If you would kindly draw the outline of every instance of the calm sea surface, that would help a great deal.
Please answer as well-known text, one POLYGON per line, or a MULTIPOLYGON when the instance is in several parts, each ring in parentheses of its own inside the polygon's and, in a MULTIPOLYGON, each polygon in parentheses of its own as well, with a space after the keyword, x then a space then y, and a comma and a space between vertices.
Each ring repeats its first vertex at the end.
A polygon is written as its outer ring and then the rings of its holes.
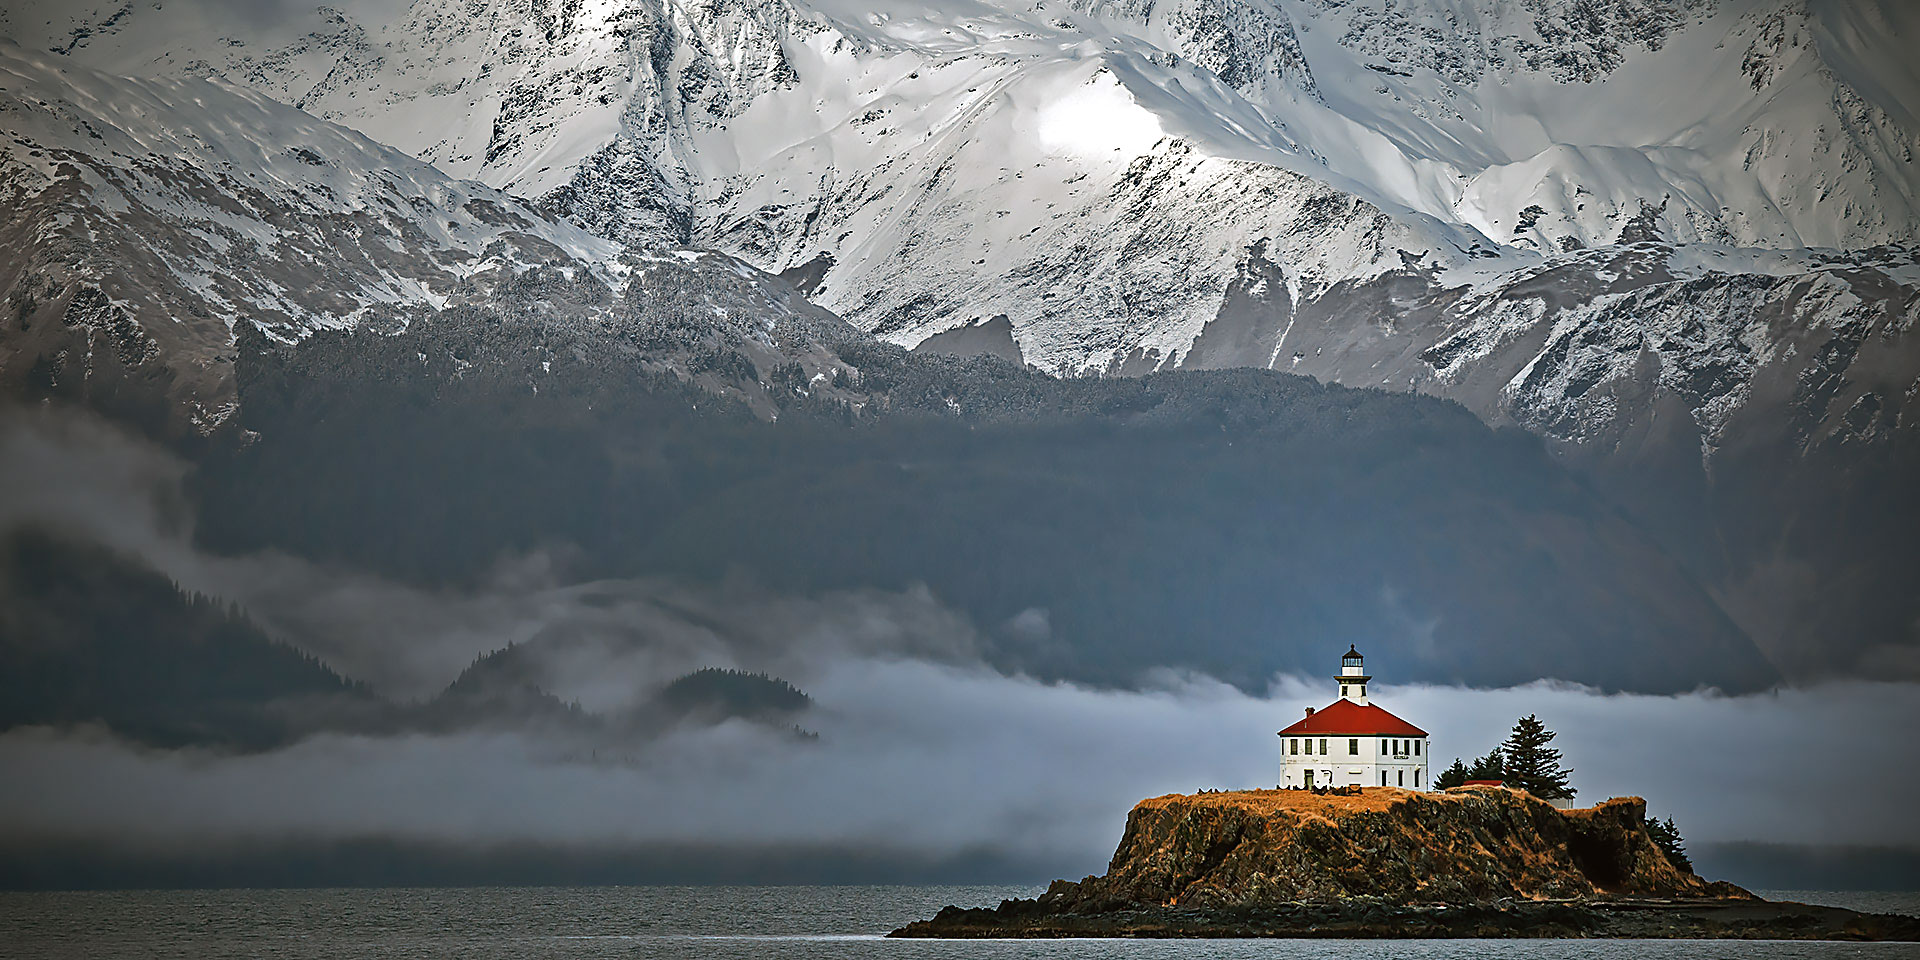
MULTIPOLYGON (((188 957, 193 958, 572 958, 1134 958, 1461 958, 1465 960, 1547 957, 1623 960, 1627 958, 1920 958, 1916 945, 1621 941, 1450 941, 1420 942, 1286 941, 887 941, 879 935, 909 920, 930 916, 944 904, 989 905, 1009 896, 1033 896, 1038 887, 686 887, 0 893, 0 956, 8 958, 188 957)), ((1920 893, 1770 891, 1768 897, 1920 915, 1920 893)))

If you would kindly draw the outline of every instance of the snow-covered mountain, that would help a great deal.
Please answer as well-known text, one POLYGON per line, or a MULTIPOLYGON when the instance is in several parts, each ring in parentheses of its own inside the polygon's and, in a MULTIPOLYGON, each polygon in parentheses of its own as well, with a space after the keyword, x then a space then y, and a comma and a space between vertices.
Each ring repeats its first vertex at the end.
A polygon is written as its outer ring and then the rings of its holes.
POLYGON ((487 183, 522 216, 566 220, 594 238, 551 242, 593 275, 611 248, 705 247, 788 279, 817 304, 899 344, 1017 356, 1049 371, 1135 373, 1175 367, 1267 366, 1348 384, 1437 393, 1546 437, 1656 527, 1783 665, 1809 630, 1905 636, 1918 609, 1885 596, 1886 561, 1847 537, 1909 528, 1895 489, 1916 454, 1920 315, 1920 67, 1907 51, 1920 36, 1920 6, 1892 0, 974 0, 952 3, 821 0, 344 0, 328 6, 231 0, 22 0, 0 14, 0 33, 42 56, 132 75, 214 77, 352 129, 456 177, 487 183), (1855 597, 1819 585, 1862 583, 1855 597))
MULTIPOLYGON (((726 236, 728 225, 778 206, 808 208, 849 195, 847 177, 914 157, 943 159, 950 193, 995 188, 1020 159, 1049 172, 1153 153, 1164 137, 1189 141, 1206 157, 1248 159, 1311 175, 1386 209, 1541 248, 1612 242, 1644 201, 1661 206, 1654 223, 1674 240, 1714 239, 1741 246, 1857 247, 1918 239, 1913 163, 1920 77, 1899 45, 1918 19, 1907 3, 1806 0, 1174 0, 844 4, 836 0, 742 2, 362 0, 338 5, 113 3, 97 6, 40 0, 11 13, 4 28, 23 43, 128 73, 214 72, 517 196, 584 202, 624 167, 645 168, 675 226, 726 236)), ((643 211, 597 211, 609 233, 650 229, 643 211)), ((894 176, 897 189, 937 187, 922 176, 894 176)))
POLYGON ((133 80, 96 73, 58 57, 0 43, 0 252, 0 283, 14 327, 0 343, 0 373, 32 395, 84 398, 145 421, 180 416, 175 425, 210 430, 232 413, 234 325, 248 322, 287 343, 324 328, 400 328, 418 315, 465 304, 555 305, 572 322, 621 329, 638 315, 697 314, 701 321, 684 343, 656 344, 661 360, 706 349, 741 350, 767 367, 802 357, 831 366, 826 344, 856 332, 792 294, 789 286, 723 255, 689 251, 629 251, 477 182, 457 180, 429 164, 251 91, 200 78, 133 80))
MULTIPOLYGON (((799 279, 817 303, 902 344, 998 320, 1025 359, 1052 370, 1134 370, 1184 363, 1278 365, 1339 380, 1451 390, 1460 366, 1315 363, 1348 336, 1309 337, 1297 311, 1330 295, 1341 310, 1386 296, 1437 306, 1470 283, 1469 304, 1511 303, 1514 288, 1611 258, 1578 251, 1637 239, 1712 244, 1681 275, 1820 274, 1839 251, 1920 241, 1919 76, 1897 39, 1920 34, 1906 3, 1803 0, 1218 0, 889 3, 431 0, 261 8, 207 1, 195 5, 27 3, 3 27, 26 44, 127 72, 218 74, 525 199, 612 240, 710 246, 799 279), (1781 260, 1746 250, 1823 251, 1781 260)), ((1449 309, 1443 326, 1413 338, 1356 314, 1354 329, 1392 338, 1409 358, 1512 316, 1494 320, 1449 309)), ((1587 289, 1656 286, 1665 269, 1627 280, 1584 278, 1587 289)), ((1530 408, 1520 423, 1553 419, 1530 408)))

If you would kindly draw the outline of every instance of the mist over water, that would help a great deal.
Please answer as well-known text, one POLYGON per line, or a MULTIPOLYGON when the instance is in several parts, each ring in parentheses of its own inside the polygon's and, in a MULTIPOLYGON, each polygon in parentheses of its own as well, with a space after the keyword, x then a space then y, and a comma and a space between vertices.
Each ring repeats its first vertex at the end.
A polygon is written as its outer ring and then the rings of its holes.
MULTIPOLYGON (((1120 690, 1001 673, 987 664, 984 632, 925 588, 787 596, 745 582, 693 585, 661 579, 569 582, 563 550, 502 560, 491 582, 466 591, 434 591, 276 554, 223 558, 194 548, 178 460, 90 421, 13 418, 1 430, 0 529, 35 526, 103 545, 162 571, 186 588, 239 602, 274 634, 397 700, 434 695, 476 657, 518 643, 540 687, 590 710, 623 710, 681 673, 709 665, 770 672, 802 686, 815 705, 798 719, 818 740, 749 721, 686 725, 613 746, 530 728, 441 733, 321 733, 269 752, 244 754, 137 747, 98 729, 17 729, 0 735, 0 769, 33 789, 0 791, 0 842, 99 846, 165 856, 277 843, 419 843, 480 850, 510 847, 830 851, 900 864, 982 863, 1031 881, 1101 872, 1132 804, 1143 797, 1208 788, 1272 787, 1278 777, 1277 730, 1335 695, 1331 678, 1282 676, 1252 694, 1206 675, 1159 670, 1120 690)), ((1847 680, 1740 696, 1615 694, 1549 681, 1496 690, 1393 683, 1395 664, 1375 658, 1377 702, 1432 733, 1432 770, 1496 747, 1517 716, 1535 713, 1557 732, 1581 800, 1643 795, 1653 816, 1673 816, 1695 849, 1724 843, 1920 850, 1910 797, 1920 784, 1920 745, 1896 732, 1920 729, 1920 685, 1847 680), (1835 792, 1836 777, 1871 787, 1835 792)), ((996 642, 1049 643, 1046 611, 1032 610, 997 629, 996 642)))
MULTIPOLYGON (((984 853, 1074 876, 1101 871, 1134 800, 1170 792, 1271 786, 1278 776, 1274 731, 1308 704, 1329 700, 1324 683, 1288 678, 1256 697, 1204 677, 1167 676, 1140 690, 1113 691, 1001 676, 978 666, 852 658, 823 664, 808 688, 819 705, 804 718, 821 739, 807 743, 745 721, 681 728, 619 756, 583 755, 565 743, 518 732, 374 737, 324 734, 270 753, 241 756, 139 749, 100 735, 25 729, 0 736, 0 764, 37 788, 0 794, 0 820, 14 836, 108 840, 142 848, 376 837, 471 844, 699 844, 880 850, 931 862, 984 853)), ((1902 750, 1887 789, 1837 795, 1826 785, 1783 776, 1782 754, 1814 755, 1839 768, 1885 762, 1883 745, 1849 737, 1849 731, 1914 729, 1920 722, 1920 697, 1907 685, 1854 683, 1751 697, 1617 697, 1547 684, 1497 691, 1381 687, 1378 702, 1426 726, 1433 735, 1436 765, 1493 747, 1518 711, 1536 713, 1558 730, 1582 800, 1642 794, 1654 815, 1673 816, 1695 845, 1739 841, 1920 847, 1910 813, 1911 751, 1902 750)))

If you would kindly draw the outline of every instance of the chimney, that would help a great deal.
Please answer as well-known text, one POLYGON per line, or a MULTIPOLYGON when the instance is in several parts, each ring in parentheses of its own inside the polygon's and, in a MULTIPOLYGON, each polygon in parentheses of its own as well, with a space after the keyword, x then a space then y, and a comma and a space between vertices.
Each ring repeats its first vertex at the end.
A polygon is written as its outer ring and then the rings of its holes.
POLYGON ((1305 708, 1305 714, 1308 716, 1312 716, 1315 712, 1315 708, 1310 706, 1305 708))

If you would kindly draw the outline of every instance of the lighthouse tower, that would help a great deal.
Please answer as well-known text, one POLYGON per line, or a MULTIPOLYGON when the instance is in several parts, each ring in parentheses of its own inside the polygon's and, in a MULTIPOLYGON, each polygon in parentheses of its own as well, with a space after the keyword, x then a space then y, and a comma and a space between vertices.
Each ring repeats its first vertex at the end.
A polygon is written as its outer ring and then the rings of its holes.
POLYGON ((1367 684, 1373 678, 1365 673, 1364 658, 1351 643, 1350 650, 1343 656, 1340 672, 1335 678, 1338 684, 1341 697, 1361 706, 1368 705, 1367 684))
POLYGON ((1431 752, 1426 732, 1369 701, 1368 688, 1370 681, 1362 655, 1351 644, 1335 677, 1339 698, 1323 709, 1306 708, 1306 716, 1280 732, 1283 764, 1281 786, 1295 788, 1338 786, 1363 786, 1431 789, 1428 762, 1431 752))

